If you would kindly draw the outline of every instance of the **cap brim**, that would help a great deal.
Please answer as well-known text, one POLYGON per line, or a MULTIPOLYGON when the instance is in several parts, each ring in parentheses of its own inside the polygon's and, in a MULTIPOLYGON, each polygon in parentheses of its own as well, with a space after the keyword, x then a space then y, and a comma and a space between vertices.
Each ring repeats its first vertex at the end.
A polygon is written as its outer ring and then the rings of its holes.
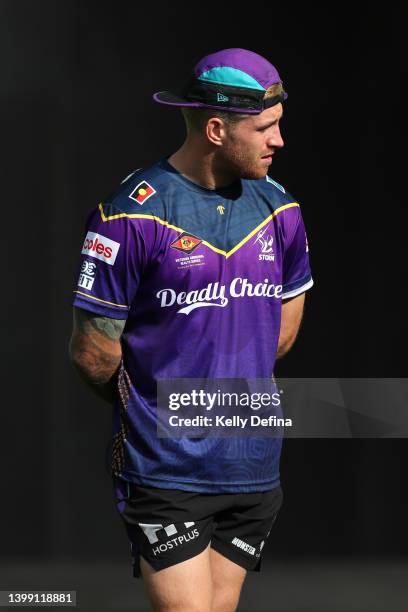
MULTIPOLYGON (((157 92, 152 96, 154 101, 161 104, 176 107, 207 108, 217 110, 246 114, 260 114, 263 109, 252 109, 235 106, 226 107, 225 105, 214 105, 206 102, 190 101, 185 98, 183 92, 174 90, 172 91, 169 90, 157 92)), ((286 92, 282 91, 284 101, 288 97, 286 92)))
POLYGON ((246 114, 260 114, 259 110, 248 109, 211 105, 207 103, 195 102, 186 101, 182 96, 169 91, 163 91, 161 92, 156 92, 153 96, 154 101, 166 105, 176 107, 182 107, 203 108, 246 114))
POLYGON ((153 94, 153 99, 157 102, 163 104, 172 106, 185 107, 201 107, 206 106, 199 102, 193 102, 189 101, 182 97, 182 93, 167 91, 160 91, 153 94))

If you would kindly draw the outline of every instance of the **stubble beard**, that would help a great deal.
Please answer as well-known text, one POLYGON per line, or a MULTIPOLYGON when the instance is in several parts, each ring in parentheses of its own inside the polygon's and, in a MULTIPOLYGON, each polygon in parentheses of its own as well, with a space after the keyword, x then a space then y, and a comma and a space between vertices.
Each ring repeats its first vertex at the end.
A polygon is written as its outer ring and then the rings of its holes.
POLYGON ((226 169, 236 178, 251 180, 257 180, 265 177, 267 173, 268 167, 266 164, 263 168, 260 162, 260 158, 255 158, 244 151, 236 149, 232 147, 226 150, 224 156, 224 161, 226 169))

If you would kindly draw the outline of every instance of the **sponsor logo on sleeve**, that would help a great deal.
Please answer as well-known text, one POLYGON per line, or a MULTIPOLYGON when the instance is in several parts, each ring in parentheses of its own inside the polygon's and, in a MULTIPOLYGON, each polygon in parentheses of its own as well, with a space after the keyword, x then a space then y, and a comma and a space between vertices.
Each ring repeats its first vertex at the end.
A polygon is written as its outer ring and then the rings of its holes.
POLYGON ((186 253, 192 253, 202 242, 202 240, 193 235, 184 232, 175 239, 170 245, 170 247, 186 253))
POLYGON ((147 181, 143 181, 138 184, 128 197, 132 199, 141 205, 148 199, 156 193, 156 191, 147 181))
POLYGON ((81 253, 88 256, 101 260, 110 265, 114 265, 120 245, 120 243, 114 241, 100 234, 88 231, 83 246, 81 253))
POLYGON ((85 260, 81 267, 81 271, 78 282, 78 286, 79 286, 88 290, 91 291, 93 286, 95 274, 96 267, 97 267, 95 263, 91 261, 85 260))

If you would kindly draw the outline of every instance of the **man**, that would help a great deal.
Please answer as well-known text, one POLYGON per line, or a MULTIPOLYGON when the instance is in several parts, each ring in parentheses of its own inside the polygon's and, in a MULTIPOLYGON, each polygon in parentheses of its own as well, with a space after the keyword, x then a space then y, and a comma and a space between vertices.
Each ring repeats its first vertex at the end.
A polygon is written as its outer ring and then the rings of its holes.
POLYGON ((261 553, 283 499, 279 481, 280 440, 271 438, 257 446, 250 437, 194 438, 158 438, 156 431, 156 381, 178 378, 227 379, 271 379, 275 360, 291 348, 301 321, 305 291, 312 285, 306 237, 299 206, 284 188, 266 175, 274 155, 283 145, 279 127, 286 95, 276 68, 262 57, 245 49, 226 49, 204 57, 195 67, 193 76, 182 89, 155 93, 155 102, 182 108, 188 132, 184 144, 174 154, 145 169, 138 169, 123 181, 118 190, 95 209, 88 219, 78 284, 75 293, 71 356, 83 379, 102 397, 114 403, 114 430, 112 462, 118 509, 125 523, 133 551, 135 575, 143 574, 154 611, 227 612, 235 610, 247 570, 260 570, 261 553))

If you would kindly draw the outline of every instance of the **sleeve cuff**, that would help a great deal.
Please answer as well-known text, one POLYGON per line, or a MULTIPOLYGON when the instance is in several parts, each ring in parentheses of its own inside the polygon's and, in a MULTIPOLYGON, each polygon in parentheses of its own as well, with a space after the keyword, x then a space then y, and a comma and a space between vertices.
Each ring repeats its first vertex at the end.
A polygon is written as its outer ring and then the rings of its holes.
POLYGON ((291 298, 301 294, 313 286, 314 282, 311 276, 307 282, 301 281, 301 284, 297 287, 292 287, 297 283, 291 283, 288 287, 288 289, 283 292, 281 297, 284 299, 291 298))
POLYGON ((74 291, 75 296, 73 302, 73 306, 99 314, 102 316, 106 316, 113 319, 119 319, 124 320, 128 318, 129 307, 126 305, 121 305, 106 301, 99 298, 89 296, 77 291, 74 291))

